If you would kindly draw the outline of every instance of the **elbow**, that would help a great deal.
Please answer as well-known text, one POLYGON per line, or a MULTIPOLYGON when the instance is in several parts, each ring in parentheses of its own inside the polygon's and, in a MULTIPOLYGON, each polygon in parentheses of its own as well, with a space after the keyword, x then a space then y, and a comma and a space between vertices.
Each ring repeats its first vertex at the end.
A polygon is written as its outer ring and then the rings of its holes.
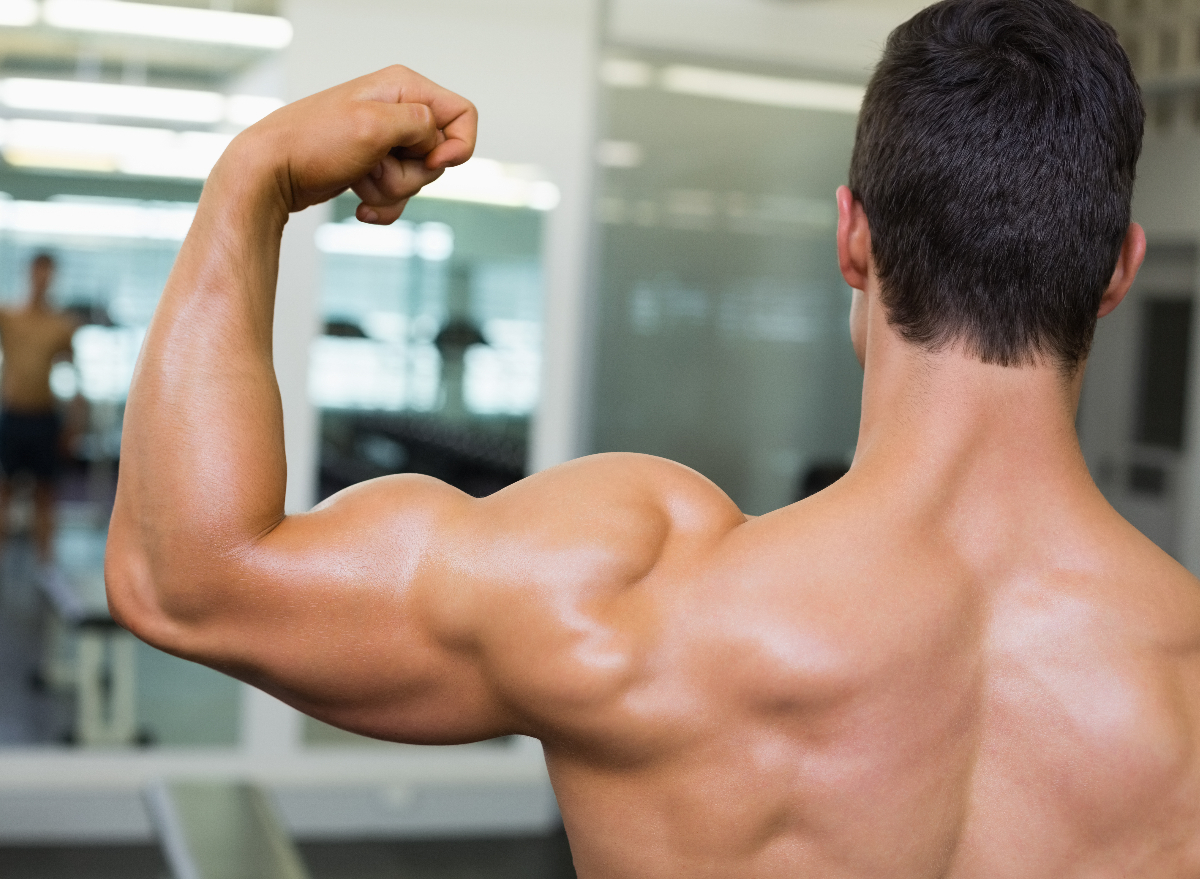
POLYGON ((163 612, 163 604, 155 588, 155 581, 147 555, 123 542, 113 528, 105 554, 104 573, 109 612, 116 623, 143 640, 156 645, 164 644, 164 636, 171 628, 169 616, 163 612))
POLYGON ((152 562, 152 555, 113 523, 106 550, 104 570, 108 607, 114 621, 140 639, 157 648, 178 655, 185 652, 191 626, 185 615, 178 612, 179 602, 171 596, 166 586, 173 582, 172 572, 162 570, 152 562))

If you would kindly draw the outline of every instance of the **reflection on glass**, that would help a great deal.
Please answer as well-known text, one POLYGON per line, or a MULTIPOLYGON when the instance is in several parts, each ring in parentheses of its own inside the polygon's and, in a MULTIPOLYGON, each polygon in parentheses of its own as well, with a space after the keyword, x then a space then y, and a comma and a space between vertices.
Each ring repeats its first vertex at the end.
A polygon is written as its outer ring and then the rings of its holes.
MULTIPOLYGON (((542 211, 553 207, 549 183, 533 174, 495 178, 487 187, 471 190, 477 199, 481 191, 492 202, 414 198, 401 222, 385 230, 359 224, 353 217, 354 201, 338 201, 333 221, 319 229, 316 243, 323 256, 323 335, 313 343, 309 386, 311 397, 322 413, 320 493, 324 498, 357 482, 398 472, 431 475, 477 497, 497 491, 525 475, 530 418, 538 403, 542 348, 542 211), (506 199, 525 207, 506 206, 506 199)), ((307 719, 304 740, 311 746, 360 745, 367 741, 307 719)), ((492 179, 487 164, 466 182, 492 179)), ((468 195, 460 181, 450 195, 468 195)))
POLYGON ((69 196, 58 196, 42 202, 0 198, 0 301, 14 304, 26 298, 28 261, 37 252, 53 253, 58 268, 50 299, 80 324, 73 338, 74 362, 55 365, 50 386, 64 409, 83 413, 80 434, 71 445, 59 488, 59 523, 51 567, 39 564, 27 538, 31 505, 21 489, 10 515, 11 535, 0 562, 0 747, 72 743, 84 745, 234 746, 238 732, 239 689, 233 680, 135 643, 106 622, 102 567, 106 528, 114 491, 124 405, 142 338, 195 210, 194 203, 69 196))
POLYGON ((835 190, 846 178, 862 87, 685 66, 668 57, 625 57, 610 58, 602 67, 607 115, 597 159, 603 168, 597 206, 601 233, 594 442, 597 451, 638 451, 681 460, 714 480, 748 513, 761 514, 797 500, 811 476, 846 467, 852 454, 860 415, 861 373, 850 348, 847 327, 850 297, 837 266, 835 190))
POLYGON ((1096 483, 1117 511, 1164 550, 1178 558, 1187 551, 1184 530, 1186 472, 1189 464, 1186 434, 1194 346, 1192 340, 1196 276, 1200 263, 1195 245, 1151 242, 1142 271, 1122 305, 1099 322, 1085 380, 1079 423, 1082 448, 1096 483))

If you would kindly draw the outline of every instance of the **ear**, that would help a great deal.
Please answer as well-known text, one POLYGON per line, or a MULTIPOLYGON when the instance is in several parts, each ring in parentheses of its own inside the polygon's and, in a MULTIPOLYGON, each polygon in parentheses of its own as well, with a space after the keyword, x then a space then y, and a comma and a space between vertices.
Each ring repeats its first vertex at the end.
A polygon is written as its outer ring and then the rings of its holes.
POLYGON ((1135 223, 1130 225, 1123 243, 1116 267, 1110 283, 1101 300, 1098 316, 1102 318, 1111 313, 1123 300, 1130 289, 1144 260, 1146 252, 1146 238, 1143 228, 1135 223))
POLYGON ((854 196, 848 186, 841 186, 837 192, 838 214, 839 214, 837 240, 841 273, 849 286, 857 290, 866 290, 870 273, 871 242, 869 225, 863 205, 854 196))

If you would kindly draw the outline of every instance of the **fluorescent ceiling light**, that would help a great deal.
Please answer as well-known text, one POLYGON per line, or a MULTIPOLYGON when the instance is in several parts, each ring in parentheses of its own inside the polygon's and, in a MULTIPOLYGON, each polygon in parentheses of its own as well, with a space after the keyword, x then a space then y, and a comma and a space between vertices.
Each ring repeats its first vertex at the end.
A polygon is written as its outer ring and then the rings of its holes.
POLYGON ((450 258, 454 252, 455 241, 452 227, 446 224, 437 222, 427 222, 418 226, 415 241, 415 248, 417 256, 424 260, 436 262, 444 261, 450 258))
POLYGON ((167 148, 159 152, 137 150, 123 155, 119 167, 120 172, 131 175, 203 180, 207 177, 232 140, 232 136, 206 132, 187 131, 183 132, 171 132, 171 140, 167 148))
POLYGON ((561 200, 560 189, 554 184, 544 179, 539 169, 532 166, 510 165, 487 159, 476 158, 459 167, 450 169, 439 179, 422 190, 418 196, 437 199, 543 211, 553 210, 561 200))
POLYGON ((79 237, 182 241, 190 228, 196 210, 195 205, 145 205, 58 200, 45 202, 0 200, 0 229, 40 237, 79 237))
POLYGON ((661 86, 668 92, 780 107, 857 114, 860 110, 866 92, 863 87, 815 81, 771 77, 713 69, 681 65, 667 67, 662 73, 661 86))
POLYGON ((205 179, 232 139, 231 135, 190 131, 180 132, 163 129, 24 119, 0 122, 0 151, 10 164, 28 167, 119 172, 134 175, 171 177, 185 179, 205 179))
POLYGON ((617 169, 630 169, 640 167, 644 161, 644 148, 636 142, 613 140, 604 140, 599 143, 597 149, 597 161, 603 167, 617 169))
POLYGON ((275 98, 250 95, 234 95, 227 98, 225 117, 230 123, 243 127, 247 127, 256 123, 271 113, 283 107, 285 102, 275 98))
POLYGON ((151 119, 212 125, 224 120, 241 127, 249 126, 283 106, 283 102, 275 98, 249 95, 224 96, 215 92, 89 82, 20 78, 0 80, 0 103, 18 109, 50 112, 151 119))
POLYGON ((654 68, 645 62, 624 58, 608 58, 601 63, 600 72, 601 81, 606 85, 617 88, 646 88, 653 84, 654 68))
POLYGON ((156 38, 277 50, 289 45, 293 36, 292 25, 285 19, 280 17, 221 11, 209 9, 130 2, 122 0, 44 0, 43 15, 46 24, 63 29, 124 34, 156 38))
POLYGON ((316 243, 319 250, 327 254, 400 258, 409 258, 415 254, 415 237, 413 224, 402 221, 386 227, 363 224, 352 221, 348 223, 325 223, 317 229, 316 243))
POLYGON ((226 108, 224 96, 213 92, 85 82, 36 79, 8 79, 0 82, 0 101, 10 107, 27 110, 144 118, 207 124, 217 123, 225 117, 226 108))
POLYGON ((0 0, 0 26, 15 27, 24 27, 33 25, 37 22, 39 12, 36 0, 0 0))
POLYGON ((446 224, 430 222, 416 226, 403 220, 389 226, 378 226, 363 224, 352 218, 344 223, 327 223, 318 228, 316 242, 318 250, 327 254, 376 257, 409 258, 416 256, 429 261, 445 261, 454 253, 454 231, 446 224))

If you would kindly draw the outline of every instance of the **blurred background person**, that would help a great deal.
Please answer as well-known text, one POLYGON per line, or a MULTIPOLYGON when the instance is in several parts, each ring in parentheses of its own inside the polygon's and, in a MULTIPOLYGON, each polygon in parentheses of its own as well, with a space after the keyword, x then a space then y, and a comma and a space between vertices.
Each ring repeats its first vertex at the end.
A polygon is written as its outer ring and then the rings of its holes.
POLYGON ((51 562, 55 517, 55 481, 64 449, 63 419, 49 380, 54 363, 73 358, 72 340, 76 327, 75 321, 53 309, 48 298, 56 267, 53 256, 41 252, 31 262, 28 300, 21 307, 0 309, 0 348, 3 354, 3 369, 0 381, 0 464, 4 479, 0 494, 0 537, 6 536, 16 479, 25 476, 33 479, 33 538, 40 562, 51 562))

